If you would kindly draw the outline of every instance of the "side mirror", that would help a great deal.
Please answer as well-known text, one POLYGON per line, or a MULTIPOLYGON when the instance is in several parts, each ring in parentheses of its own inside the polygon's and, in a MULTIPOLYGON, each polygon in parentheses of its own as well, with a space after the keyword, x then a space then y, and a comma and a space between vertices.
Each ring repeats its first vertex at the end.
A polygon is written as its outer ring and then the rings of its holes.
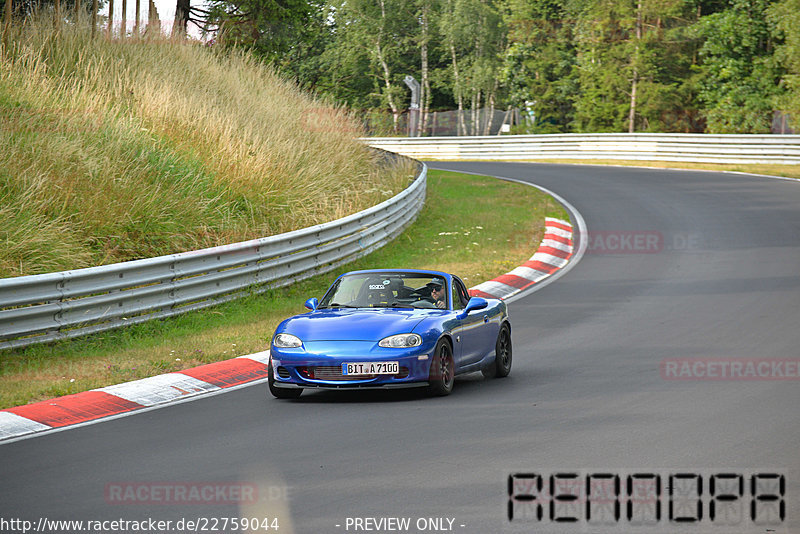
POLYGON ((463 312, 458 315, 458 318, 461 319, 465 318, 470 312, 480 310, 488 307, 488 302, 486 299, 479 297, 472 297, 468 302, 463 312))
POLYGON ((479 297, 471 297, 466 306, 465 310, 468 314, 472 311, 483 309, 488 307, 488 302, 486 299, 479 297))
POLYGON ((305 302, 304 306, 308 309, 312 311, 316 310, 318 306, 318 299, 316 298, 310 298, 305 302))

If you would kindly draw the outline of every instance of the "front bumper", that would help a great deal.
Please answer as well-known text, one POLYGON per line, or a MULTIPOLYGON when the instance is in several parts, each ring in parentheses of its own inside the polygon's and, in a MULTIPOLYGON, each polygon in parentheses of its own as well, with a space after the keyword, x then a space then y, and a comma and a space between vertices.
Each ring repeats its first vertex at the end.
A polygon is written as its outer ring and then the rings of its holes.
POLYGON ((433 346, 421 346, 405 349, 378 347, 377 343, 358 341, 333 341, 329 342, 305 342, 302 348, 282 349, 271 348, 271 362, 274 378, 273 383, 274 387, 288 388, 371 389, 387 389, 426 386, 428 382, 433 346), (349 377, 341 373, 341 365, 346 362, 381 362, 384 361, 397 361, 401 371, 395 375, 373 375, 349 377))

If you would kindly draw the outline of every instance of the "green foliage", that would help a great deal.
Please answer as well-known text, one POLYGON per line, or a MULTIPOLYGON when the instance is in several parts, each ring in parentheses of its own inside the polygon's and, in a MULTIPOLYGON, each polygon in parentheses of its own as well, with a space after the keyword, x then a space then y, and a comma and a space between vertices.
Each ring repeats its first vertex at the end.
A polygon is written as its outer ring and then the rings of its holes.
MULTIPOLYGON (((454 98, 458 103, 465 99, 473 111, 481 107, 493 107, 495 99, 498 93, 502 56, 506 41, 506 31, 498 2, 487 0, 445 0, 439 22, 439 29, 443 46, 441 51, 443 63, 449 61, 449 66, 443 67, 445 76, 452 88, 454 98)), ((484 133, 473 112, 470 125, 462 124, 461 132, 476 135, 484 133)))
POLYGON ((575 130, 589 132, 600 131, 612 132, 625 131, 631 128, 630 119, 631 106, 635 106, 633 131, 690 131, 696 129, 696 101, 691 66, 695 59, 696 42, 686 31, 696 9, 695 2, 679 0, 593 0, 582 4, 576 14, 575 42, 577 47, 580 94, 576 99, 575 130))
POLYGON ((556 133, 568 131, 574 116, 574 99, 579 90, 576 66, 577 57, 566 8, 561 0, 545 0, 538 2, 511 0, 508 4, 506 20, 509 30, 510 43, 504 54, 502 79, 507 90, 509 103, 513 106, 526 109, 533 117, 520 127, 520 133, 556 133))
MULTIPOLYGON (((516 108, 525 119, 513 129, 522 133, 650 131, 655 132, 769 132, 774 109, 800 116, 800 0, 210 0, 209 24, 220 26, 219 44, 250 49, 296 79, 301 86, 330 101, 354 109, 371 130, 403 136, 399 117, 408 110, 411 95, 403 80, 409 74, 423 84, 423 115, 428 111, 461 109, 458 129, 461 134, 486 134, 479 110, 516 108)), ((193 16, 203 11, 194 6, 193 16)))
POLYGON ((703 62, 700 68, 702 75, 700 97, 703 103, 709 131, 713 133, 770 133, 772 113, 776 97, 782 92, 778 82, 782 73, 774 55, 773 36, 775 31, 767 16, 768 0, 732 0, 728 9, 703 17, 697 24, 695 29, 704 42, 700 52, 703 62))
POLYGON ((779 109, 790 114, 793 119, 790 124, 796 132, 800 130, 800 30, 800 0, 783 0, 774 4, 768 8, 768 21, 772 24, 773 34, 778 42, 775 52, 776 59, 785 70, 781 82, 784 90, 778 96, 777 104, 779 109))
POLYGON ((207 18, 219 31, 218 40, 231 45, 248 47, 268 59, 277 59, 292 48, 296 42, 305 39, 307 24, 312 22, 312 7, 307 0, 208 0, 209 13, 207 18))
POLYGON ((518 109, 527 118, 513 130, 522 133, 650 131, 655 132, 769 132, 772 112, 778 107, 800 116, 800 0, 339 0, 331 2, 310 1, 306 29, 282 55, 272 56, 281 69, 291 72, 304 86, 359 110, 369 110, 367 122, 395 133, 397 115, 408 108, 409 92, 402 79, 409 74, 422 81, 423 68, 429 75, 432 93, 425 97, 433 109, 463 109, 458 130, 463 134, 486 133, 476 117, 478 108, 518 109))

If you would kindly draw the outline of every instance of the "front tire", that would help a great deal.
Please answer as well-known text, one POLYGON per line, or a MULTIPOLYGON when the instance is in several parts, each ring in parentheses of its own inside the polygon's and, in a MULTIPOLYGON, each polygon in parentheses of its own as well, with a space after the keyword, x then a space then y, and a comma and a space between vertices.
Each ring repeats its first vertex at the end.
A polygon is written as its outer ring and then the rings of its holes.
POLYGON ((442 339, 437 343, 431 365, 429 376, 429 385, 428 390, 431 395, 436 396, 445 396, 451 393, 454 383, 455 371, 455 367, 452 348, 446 340, 442 339))
POLYGON ((270 359, 268 373, 268 384, 270 393, 276 398, 281 399, 294 399, 299 398, 302 393, 302 388, 292 389, 276 387, 274 384, 274 374, 272 362, 270 359))

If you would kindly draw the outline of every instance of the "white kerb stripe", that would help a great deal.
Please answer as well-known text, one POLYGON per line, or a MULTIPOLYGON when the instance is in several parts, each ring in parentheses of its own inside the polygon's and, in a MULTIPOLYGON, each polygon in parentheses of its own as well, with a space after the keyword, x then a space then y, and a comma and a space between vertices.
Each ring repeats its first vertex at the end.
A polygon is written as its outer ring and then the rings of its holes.
POLYGON ((267 351, 264 351, 248 355, 241 356, 238 358, 245 358, 250 359, 268 366, 269 362, 270 353, 268 349, 267 351))
POLYGON ((529 280, 533 282, 537 282, 549 276, 549 274, 544 272, 529 268, 528 267, 520 266, 509 272, 508 274, 514 275, 529 280))
POLYGON ((571 227, 572 227, 572 224, 566 221, 559 219, 550 217, 546 217, 545 219, 546 223, 549 222, 554 222, 571 227))
POLYGON ((100 388, 96 390, 104 392, 146 406, 151 406, 182 398, 221 389, 217 386, 180 373, 168 373, 168 374, 151 377, 131 382, 100 388))
POLYGON ((486 281, 471 289, 475 289, 493 296, 497 298, 504 299, 520 290, 518 289, 503 283, 494 281, 486 281))
POLYGON ((530 261, 539 261, 559 268, 565 266, 568 262, 568 260, 549 254, 540 252, 536 252, 530 261))
POLYGON ((540 246, 546 246, 550 247, 567 252, 571 253, 573 249, 572 245, 568 245, 551 239, 543 239, 540 246))
POLYGON ((545 237, 547 237, 547 234, 553 234, 560 237, 567 238, 572 238, 573 232, 571 231, 565 230, 555 227, 547 226, 545 232, 545 237))
POLYGON ((10 412, 0 412, 0 440, 35 432, 51 429, 50 426, 34 421, 10 412))

